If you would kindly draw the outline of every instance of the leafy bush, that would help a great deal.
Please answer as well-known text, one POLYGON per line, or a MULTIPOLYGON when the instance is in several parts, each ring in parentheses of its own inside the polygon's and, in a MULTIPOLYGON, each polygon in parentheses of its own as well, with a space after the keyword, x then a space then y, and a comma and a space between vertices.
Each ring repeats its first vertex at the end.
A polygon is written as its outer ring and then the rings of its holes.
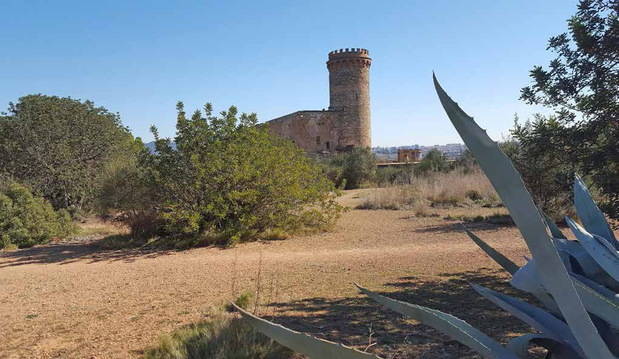
POLYGON ((257 125, 256 115, 239 114, 234 106, 217 116, 213 115, 211 104, 206 104, 204 112, 196 111, 190 118, 186 117, 182 103, 178 103, 177 133, 174 141, 160 138, 156 128, 151 128, 156 139, 154 152, 141 151, 136 165, 118 169, 103 188, 110 192, 105 208, 118 210, 125 215, 124 220, 137 235, 163 235, 171 241, 182 241, 194 245, 209 243, 229 245, 239 241, 254 239, 269 233, 291 233, 299 231, 324 229, 331 225, 339 215, 341 208, 335 201, 335 189, 316 163, 289 141, 271 135, 265 127, 257 125))
POLYGON ((0 248, 8 248, 15 246, 22 248, 44 243, 55 237, 65 237, 69 235, 75 230, 69 214, 66 210, 54 211, 50 203, 42 198, 34 196, 27 187, 13 182, 13 183, 0 184, 0 248))
POLYGON ((146 170, 139 165, 139 155, 148 156, 148 149, 136 140, 136 147, 140 146, 136 152, 137 156, 131 156, 122 161, 114 161, 105 168, 97 205, 101 215, 112 215, 126 225, 135 239, 147 239, 162 233, 163 222, 156 209, 158 203, 161 199, 157 190, 148 180, 146 170))
POLYGON ((280 345, 266 336, 257 332, 242 320, 231 315, 217 314, 209 320, 177 330, 170 334, 162 336, 157 347, 146 351, 144 359, 200 359, 204 358, 219 359, 289 359, 294 357, 294 352, 280 345))
POLYGON ((338 188, 351 189, 360 188, 363 184, 374 181, 376 173, 376 158, 369 148, 355 148, 350 151, 339 153, 327 159, 326 164, 326 171, 328 176, 335 184, 338 188))
POLYGON ((449 163, 443 154, 443 153, 436 149, 432 149, 425 155, 419 164, 414 167, 416 174, 420 175, 427 174, 433 172, 448 172, 451 168, 449 163))
POLYGON ((65 208, 74 212, 85 208, 90 209, 97 195, 102 171, 109 161, 123 157, 130 152, 132 137, 127 128, 123 127, 118 116, 101 107, 97 107, 91 102, 53 96, 37 95, 29 95, 21 98, 16 104, 10 103, 7 116, 0 116, 0 170, 9 174, 18 181, 27 185, 48 200, 56 209, 65 208))

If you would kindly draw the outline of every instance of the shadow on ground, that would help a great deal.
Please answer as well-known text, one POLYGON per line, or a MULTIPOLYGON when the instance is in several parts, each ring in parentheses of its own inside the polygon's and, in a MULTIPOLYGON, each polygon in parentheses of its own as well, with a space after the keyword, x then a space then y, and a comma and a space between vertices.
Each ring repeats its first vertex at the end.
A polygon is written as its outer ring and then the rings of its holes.
POLYGON ((469 230, 478 232, 481 231, 491 231, 503 228, 516 227, 510 224, 496 224, 484 222, 467 222, 467 223, 460 221, 444 221, 446 222, 439 225, 433 226, 428 226, 416 229, 415 232, 420 233, 438 233, 459 232, 463 232, 464 228, 469 230))
POLYGON ((130 262, 140 258, 152 258, 173 253, 175 251, 165 250, 124 249, 116 250, 106 250, 100 247, 96 241, 86 243, 82 242, 51 244, 8 252, 4 252, 0 253, 0 268, 31 264, 48 264, 52 263, 63 264, 67 264, 79 261, 84 261, 91 263, 105 261, 125 261, 130 262))
MULTIPOLYGON (((369 351, 390 359, 405 358, 481 358, 481 356, 429 327, 404 319, 396 313, 384 308, 367 298, 357 297, 336 300, 321 298, 314 298, 288 303, 275 303, 260 314, 269 318, 269 313, 273 314, 273 320, 298 331, 309 333, 319 337, 364 349, 369 346, 369 351), (284 314, 291 310, 293 315, 284 314)), ((472 290, 469 283, 476 283, 512 295, 523 297, 509 286, 508 279, 502 272, 489 269, 482 269, 477 271, 441 275, 436 277, 414 276, 401 278, 395 282, 386 284, 387 290, 378 292, 389 297, 437 309, 459 317, 501 342, 505 343, 513 336, 532 331, 527 326, 480 296, 472 290)), ((523 298, 532 301, 530 297, 523 298)))

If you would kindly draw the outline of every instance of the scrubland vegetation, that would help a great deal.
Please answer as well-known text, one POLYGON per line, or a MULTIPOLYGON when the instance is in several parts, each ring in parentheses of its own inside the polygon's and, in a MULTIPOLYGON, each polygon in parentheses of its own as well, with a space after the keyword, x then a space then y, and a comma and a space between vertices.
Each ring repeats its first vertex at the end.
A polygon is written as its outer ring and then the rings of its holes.
MULTIPOLYGON (((332 226, 342 209, 334 200, 337 192, 320 167, 292 143, 269 134, 266 128, 258 125, 254 114, 241 114, 233 107, 219 115, 213 114, 211 104, 187 118, 181 102, 178 106, 177 133, 174 139, 160 138, 156 128, 151 128, 155 137, 155 150, 151 152, 137 139, 132 138, 117 116, 91 103, 65 98, 37 95, 21 98, 18 104, 9 106, 9 115, 1 118, 0 167, 5 177, 22 184, 24 191, 32 191, 42 207, 48 200, 65 220, 68 211, 74 219, 95 214, 101 215, 129 228, 130 234, 108 238, 105 247, 125 247, 149 244, 170 248, 184 248, 208 244, 230 245, 242 241, 260 239, 282 239, 293 233, 325 230, 332 226)), ((54 236, 67 236, 69 231, 24 234, 14 229, 4 233, 3 247, 22 246, 44 243, 54 236)), ((13 222, 14 211, 3 213, 13 222)), ((28 227, 37 221, 28 218, 28 227)))
POLYGON ((422 176, 411 176, 407 184, 395 184, 373 189, 366 202, 359 206, 360 209, 414 209, 423 210, 430 207, 434 208, 460 206, 471 206, 492 207, 501 206, 497 195, 485 175, 477 168, 472 170, 468 169, 457 168, 447 172, 432 172, 422 176))
POLYGON ((11 249, 19 247, 29 247, 37 244, 49 242, 53 238, 64 238, 74 232, 75 228, 70 215, 66 210, 55 211, 49 202, 42 198, 34 196, 27 187, 5 179, 0 185, 0 248, 11 249))

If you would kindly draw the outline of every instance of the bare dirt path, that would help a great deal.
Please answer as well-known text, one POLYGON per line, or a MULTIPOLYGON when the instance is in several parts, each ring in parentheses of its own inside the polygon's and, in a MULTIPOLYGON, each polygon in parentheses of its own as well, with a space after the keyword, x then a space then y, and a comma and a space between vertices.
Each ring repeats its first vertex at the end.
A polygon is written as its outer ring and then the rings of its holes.
MULTIPOLYGON (((256 290, 256 278, 260 271, 261 301, 276 304, 262 309, 265 314, 275 311, 300 329, 358 345, 354 340, 364 340, 362 334, 343 335, 343 328, 320 326, 318 314, 346 316, 346 310, 357 311, 360 298, 350 283, 359 282, 369 287, 402 296, 406 288, 416 288, 417 292, 429 296, 443 283, 454 292, 443 295, 457 295, 467 275, 485 281, 489 275, 502 279, 492 268, 498 268, 458 230, 457 222, 444 220, 440 217, 416 218, 411 211, 386 211, 352 210, 344 214, 333 232, 273 242, 243 244, 233 249, 201 248, 179 252, 99 251, 96 247, 82 243, 49 245, 0 254, 0 358, 137 358, 145 348, 156 343, 158 336, 182 325, 200 320, 210 308, 233 298, 233 291, 256 290), (337 307, 340 313, 328 313, 337 307)), ((479 235, 518 262, 526 251, 515 228, 484 227, 477 230, 479 235)), ((383 325, 379 338, 383 344, 398 340, 399 336, 389 336, 390 329, 383 325)), ((415 342, 427 351, 438 338, 434 335, 425 337, 415 342)), ((362 192, 348 192, 342 200, 353 206, 362 192)), ((373 319, 367 318, 356 324, 361 332, 373 319)), ((414 300, 433 301, 424 296, 414 300)), ((465 299, 451 298, 457 302, 465 299)))

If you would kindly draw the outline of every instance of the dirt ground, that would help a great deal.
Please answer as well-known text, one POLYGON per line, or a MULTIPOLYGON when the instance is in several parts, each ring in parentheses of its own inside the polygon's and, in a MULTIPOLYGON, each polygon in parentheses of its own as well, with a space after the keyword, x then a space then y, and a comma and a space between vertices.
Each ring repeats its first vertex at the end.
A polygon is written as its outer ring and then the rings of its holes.
MULTIPOLYGON (((464 319, 503 341, 528 329, 475 294, 467 283, 474 282, 501 290, 506 289, 506 275, 462 233, 458 221, 443 220, 444 210, 437 210, 439 217, 416 218, 412 211, 368 210, 350 210, 344 214, 333 232, 270 242, 242 244, 233 249, 201 248, 177 252, 146 252, 135 250, 102 251, 88 241, 53 244, 0 254, 0 358, 138 358, 145 348, 154 345, 161 334, 204 318, 211 308, 232 299, 242 291, 258 292, 260 314, 305 332, 374 351, 390 358, 476 358, 468 349, 424 326, 403 319, 361 297, 350 283, 355 282, 393 297, 447 311, 464 319)), ((527 252, 516 228, 477 224, 470 227, 481 237, 520 264, 527 252)), ((348 191, 341 200, 351 207, 363 199, 364 191, 348 191)), ((467 213, 468 208, 449 211, 467 213)))

